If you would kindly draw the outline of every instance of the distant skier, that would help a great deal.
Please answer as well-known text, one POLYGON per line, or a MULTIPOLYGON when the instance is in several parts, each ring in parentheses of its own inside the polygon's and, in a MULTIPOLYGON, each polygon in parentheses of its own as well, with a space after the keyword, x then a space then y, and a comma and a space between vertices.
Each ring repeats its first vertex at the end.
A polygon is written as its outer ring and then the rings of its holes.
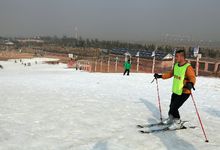
POLYGON ((123 76, 124 74, 125 76, 126 72, 128 77, 130 72, 131 66, 130 60, 126 61, 124 64, 124 68, 125 70, 123 76))
POLYGON ((3 67, 4 66, 0 65, 0 69, 3 69, 3 67))
POLYGON ((191 89, 193 88, 194 90, 194 85, 196 80, 195 73, 192 66, 186 61, 185 56, 185 51, 183 50, 177 50, 175 56, 175 62, 176 62, 172 71, 166 73, 160 74, 155 73, 154 76, 156 78, 160 78, 167 79, 173 77, 173 83, 172 92, 173 92, 171 97, 170 108, 168 113, 169 117, 162 122, 165 124, 170 125, 169 128, 170 130, 174 130, 182 127, 182 125, 178 109, 182 106, 184 102, 188 99, 191 93, 191 89))

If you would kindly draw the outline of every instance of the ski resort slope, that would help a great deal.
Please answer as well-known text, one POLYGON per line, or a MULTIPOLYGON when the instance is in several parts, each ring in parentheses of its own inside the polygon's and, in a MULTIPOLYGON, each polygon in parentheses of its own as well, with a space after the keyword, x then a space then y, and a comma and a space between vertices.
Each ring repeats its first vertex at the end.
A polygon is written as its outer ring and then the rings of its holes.
MULTIPOLYGON (((133 73, 129 76, 124 76, 120 74, 89 73, 70 69, 66 69, 66 65, 62 64, 56 65, 50 65, 42 63, 40 58, 35 65, 36 59, 28 60, 33 64, 27 68, 19 62, 15 64, 13 60, 5 62, 0 62, 4 69, 0 71, 0 150, 216 150, 220 149, 220 79, 216 78, 197 77, 196 89, 193 93, 199 111, 210 143, 205 143, 204 137, 198 121, 193 103, 190 97, 179 111, 183 120, 187 120, 191 123, 189 124, 199 126, 195 129, 188 129, 184 130, 163 132, 148 134, 142 134, 138 132, 137 124, 156 123, 159 119, 159 114, 157 98, 156 83, 151 83, 153 76, 152 74, 137 74, 133 73)), ((167 80, 159 80, 159 86, 163 118, 167 117, 171 93, 172 79, 167 80)))

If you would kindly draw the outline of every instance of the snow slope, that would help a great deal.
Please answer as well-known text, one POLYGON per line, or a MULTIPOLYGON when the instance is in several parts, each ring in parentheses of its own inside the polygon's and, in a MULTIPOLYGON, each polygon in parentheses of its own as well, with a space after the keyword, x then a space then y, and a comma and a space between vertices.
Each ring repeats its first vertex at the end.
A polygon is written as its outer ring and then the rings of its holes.
MULTIPOLYGON (((220 79, 214 78, 197 77, 196 91, 193 93, 210 142, 205 144, 203 135, 200 127, 193 129, 141 135, 136 127, 137 124, 151 123, 159 121, 159 115, 157 103, 156 83, 150 83, 152 80, 152 74, 137 74, 131 73, 130 77, 119 74, 90 73, 66 69, 65 64, 54 65, 42 64, 38 58, 38 64, 33 64, 29 67, 25 67, 19 63, 14 63, 14 61, 0 62, 5 67, 0 72, 0 149, 3 150, 156 150, 163 150, 167 149, 172 150, 215 150, 220 149, 220 91, 220 79)), ((170 100, 172 79, 168 80, 159 80, 159 84, 163 117, 166 118, 170 100)), ((190 97, 180 110, 182 120, 189 120, 191 124, 199 126, 195 110, 190 97)), ((35 62, 36 58, 28 61, 35 62)))

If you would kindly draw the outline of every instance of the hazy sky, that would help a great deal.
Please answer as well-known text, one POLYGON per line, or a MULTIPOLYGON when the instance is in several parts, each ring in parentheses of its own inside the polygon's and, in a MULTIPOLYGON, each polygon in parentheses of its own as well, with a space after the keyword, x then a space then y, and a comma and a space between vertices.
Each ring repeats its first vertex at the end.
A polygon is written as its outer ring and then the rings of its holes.
POLYGON ((0 0, 0 36, 26 36, 43 35, 74 36, 75 33, 74 28, 77 26, 79 34, 83 37, 119 40, 153 40, 160 39, 162 35, 168 34, 181 34, 193 36, 193 39, 203 39, 220 40, 220 0, 0 0))

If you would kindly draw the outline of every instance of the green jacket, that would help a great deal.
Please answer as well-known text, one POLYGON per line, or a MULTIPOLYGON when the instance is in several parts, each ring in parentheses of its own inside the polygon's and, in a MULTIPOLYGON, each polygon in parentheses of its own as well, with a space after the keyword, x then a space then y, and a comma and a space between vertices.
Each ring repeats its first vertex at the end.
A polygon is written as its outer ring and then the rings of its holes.
POLYGON ((124 63, 124 68, 127 69, 129 69, 129 71, 131 67, 131 63, 127 61, 124 63))

